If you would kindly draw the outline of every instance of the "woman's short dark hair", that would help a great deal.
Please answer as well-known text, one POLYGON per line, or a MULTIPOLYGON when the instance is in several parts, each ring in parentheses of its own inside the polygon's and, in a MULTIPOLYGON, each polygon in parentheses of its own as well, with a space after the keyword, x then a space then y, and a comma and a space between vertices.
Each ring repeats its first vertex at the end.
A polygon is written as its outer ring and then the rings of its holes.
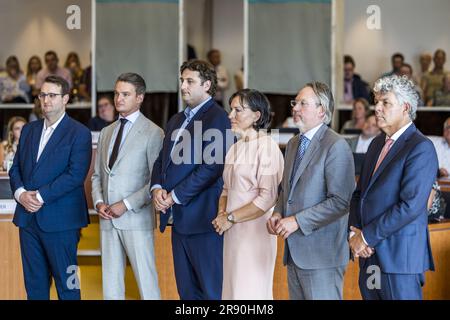
POLYGON ((241 106, 250 108, 254 112, 260 112, 260 118, 254 123, 253 128, 258 131, 258 130, 267 128, 270 124, 272 116, 271 111, 270 103, 266 96, 262 93, 256 90, 252 89, 243 89, 236 92, 231 96, 229 100, 229 104, 231 105, 232 101, 237 97, 241 106))
POLYGON ((186 69, 199 72, 199 76, 201 80, 202 86, 204 82, 210 80, 211 84, 210 88, 207 93, 212 97, 215 95, 217 87, 217 75, 213 65, 206 61, 200 60, 189 60, 184 62, 180 68, 180 74, 182 74, 186 69))

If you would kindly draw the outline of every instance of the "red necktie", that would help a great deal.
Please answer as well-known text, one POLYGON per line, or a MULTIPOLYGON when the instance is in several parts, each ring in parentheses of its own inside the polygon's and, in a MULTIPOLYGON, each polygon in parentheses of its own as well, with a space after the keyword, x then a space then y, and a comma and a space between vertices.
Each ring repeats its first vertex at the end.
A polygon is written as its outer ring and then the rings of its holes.
POLYGON ((374 174, 384 159, 388 153, 394 142, 394 140, 392 139, 387 139, 385 142, 385 144, 381 152, 377 162, 374 170, 373 173, 374 174))

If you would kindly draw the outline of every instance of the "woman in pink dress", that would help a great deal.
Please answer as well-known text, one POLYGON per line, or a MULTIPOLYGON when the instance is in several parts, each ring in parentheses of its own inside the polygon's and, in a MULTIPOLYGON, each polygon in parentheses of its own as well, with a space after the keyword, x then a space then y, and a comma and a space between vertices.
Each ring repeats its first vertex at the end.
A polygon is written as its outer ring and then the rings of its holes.
POLYGON ((226 156, 225 165, 223 176, 224 186, 219 202, 217 218, 212 222, 218 234, 224 234, 223 267, 223 280, 222 299, 273 299, 272 289, 277 247, 277 237, 269 234, 266 227, 266 222, 270 217, 277 199, 278 186, 282 178, 284 163, 283 157, 277 143, 263 130, 270 124, 270 105, 266 97, 258 91, 249 89, 244 89, 235 93, 230 99, 231 112, 229 116, 233 131, 240 139, 231 147, 226 156))

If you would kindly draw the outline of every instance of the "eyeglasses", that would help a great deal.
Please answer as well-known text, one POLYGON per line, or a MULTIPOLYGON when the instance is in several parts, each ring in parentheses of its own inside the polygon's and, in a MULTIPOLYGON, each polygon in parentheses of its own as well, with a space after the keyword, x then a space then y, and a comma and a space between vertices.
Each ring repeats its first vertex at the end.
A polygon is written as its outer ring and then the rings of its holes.
MULTIPOLYGON (((293 108, 295 108, 298 104, 302 108, 309 106, 310 104, 306 102, 302 101, 291 100, 290 102, 290 106, 293 108)), ((320 103, 316 103, 316 106, 320 106, 320 103)))
POLYGON ((60 95, 62 96, 65 94, 55 93, 44 93, 42 92, 38 94, 38 98, 42 100, 44 100, 47 96, 51 99, 53 100, 56 96, 60 95))

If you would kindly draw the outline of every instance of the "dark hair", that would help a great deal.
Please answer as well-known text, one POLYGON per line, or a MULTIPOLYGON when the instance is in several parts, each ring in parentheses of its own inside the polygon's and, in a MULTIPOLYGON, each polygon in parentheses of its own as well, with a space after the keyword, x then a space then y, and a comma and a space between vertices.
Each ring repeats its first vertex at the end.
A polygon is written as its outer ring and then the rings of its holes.
POLYGON ((61 86, 61 94, 64 95, 68 95, 70 91, 69 90, 70 88, 68 83, 64 78, 54 75, 50 75, 45 78, 44 83, 50 83, 58 85, 60 88, 61 86))
POLYGON ((42 68, 42 64, 41 60, 37 55, 33 55, 33 56, 29 58, 27 66, 27 76, 30 76, 31 74, 31 63, 33 59, 35 59, 39 62, 39 66, 40 66, 38 71, 40 71, 42 68))
POLYGON ((354 66, 352 67, 355 67, 355 63, 353 57, 349 55, 344 55, 344 64, 350 63, 354 66))
POLYGON ((6 61, 6 67, 9 63, 14 62, 15 62, 17 66, 16 70, 19 74, 21 72, 20 65, 17 57, 15 56, 9 56, 6 61))
POLYGON ((201 80, 202 86, 205 81, 211 81, 211 86, 207 93, 212 97, 215 95, 217 86, 217 75, 215 70, 213 66, 209 62, 201 60, 190 60, 184 62, 180 68, 181 75, 186 69, 199 72, 199 76, 201 80))
POLYGON ((221 52, 217 49, 212 49, 208 51, 207 53, 207 57, 209 60, 212 54, 217 52, 219 53, 221 52))
POLYGON ((243 89, 234 93, 229 99, 229 105, 237 97, 241 106, 244 107, 248 107, 254 112, 260 112, 260 118, 254 123, 253 128, 258 131, 258 130, 267 128, 270 123, 272 118, 271 113, 270 103, 266 96, 262 93, 256 90, 252 89, 243 89))
POLYGON ((139 75, 138 74, 129 72, 130 73, 124 73, 119 76, 116 81, 116 83, 120 81, 120 82, 124 82, 129 83, 133 85, 136 91, 137 95, 141 95, 141 94, 145 95, 146 89, 146 84, 144 79, 139 75))
POLYGON ((362 103, 365 109, 366 115, 370 110, 370 106, 368 100, 367 100, 364 98, 356 98, 353 103, 353 107, 354 106, 359 102, 362 103))
POLYGON ((66 59, 65 64, 65 68, 69 68, 70 67, 69 60, 72 58, 74 58, 75 62, 77 65, 77 66, 81 68, 81 65, 79 57, 77 53, 75 52, 69 52, 66 59))
POLYGON ((44 56, 45 57, 49 56, 50 55, 54 55, 58 60, 58 57, 55 51, 51 50, 49 51, 47 51, 44 56))
POLYGON ((446 56, 446 52, 442 49, 437 49, 434 54, 434 56, 435 56, 440 53, 444 55, 444 59, 446 56))
POLYGON ((114 102, 112 97, 108 94, 103 94, 97 97, 97 105, 99 101, 103 99, 105 99, 109 101, 113 106, 114 104, 114 102))
POLYGON ((396 53, 392 55, 391 59, 392 63, 396 58, 401 58, 402 60, 403 61, 404 61, 404 57, 403 54, 399 53, 396 53))

